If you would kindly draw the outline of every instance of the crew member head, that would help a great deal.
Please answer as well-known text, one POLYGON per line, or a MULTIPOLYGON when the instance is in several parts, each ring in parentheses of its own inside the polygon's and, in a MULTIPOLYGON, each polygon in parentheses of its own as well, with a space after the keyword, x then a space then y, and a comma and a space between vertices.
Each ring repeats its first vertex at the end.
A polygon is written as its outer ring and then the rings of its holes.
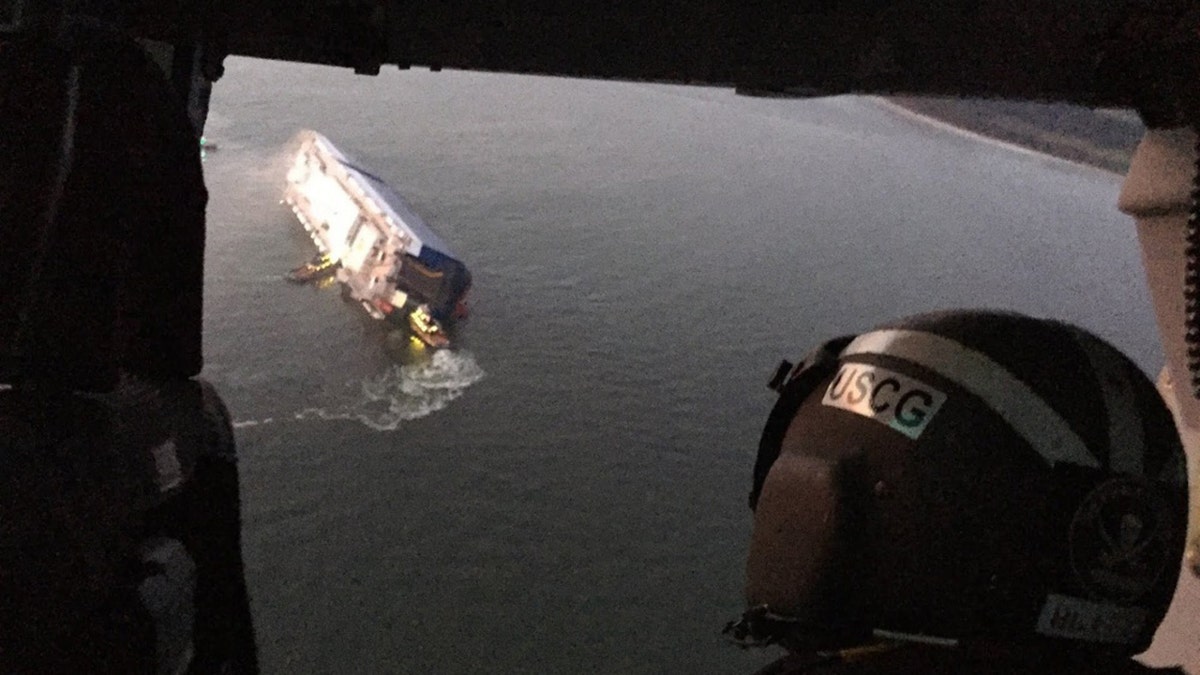
POLYGON ((750 608, 736 631, 767 642, 779 641, 794 651, 835 651, 887 639, 1008 653, 1124 658, 1147 649, 1171 601, 1180 568, 1186 525, 1186 464, 1173 420, 1150 380, 1122 353, 1087 331, 1062 323, 1000 312, 956 311, 911 317, 822 345, 797 367, 781 370, 774 385, 781 394, 763 433, 751 497, 755 522, 748 555, 746 593, 750 608))

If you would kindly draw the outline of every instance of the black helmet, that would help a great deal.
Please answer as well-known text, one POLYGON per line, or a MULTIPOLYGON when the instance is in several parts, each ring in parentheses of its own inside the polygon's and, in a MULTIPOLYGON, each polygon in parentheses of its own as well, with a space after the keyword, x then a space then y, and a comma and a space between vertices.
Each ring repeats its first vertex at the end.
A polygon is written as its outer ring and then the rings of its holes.
POLYGON ((1147 648, 1172 599, 1183 552, 1187 505, 1185 458, 1172 417, 1150 380, 1118 350, 1088 332, 1063 323, 1001 312, 954 311, 916 316, 822 345, 796 368, 782 367, 773 385, 782 393, 763 432, 750 502, 756 513, 747 567, 748 622, 783 628, 792 644, 814 649, 839 649, 890 636, 943 643, 1049 647, 1055 652, 1129 656, 1147 648))

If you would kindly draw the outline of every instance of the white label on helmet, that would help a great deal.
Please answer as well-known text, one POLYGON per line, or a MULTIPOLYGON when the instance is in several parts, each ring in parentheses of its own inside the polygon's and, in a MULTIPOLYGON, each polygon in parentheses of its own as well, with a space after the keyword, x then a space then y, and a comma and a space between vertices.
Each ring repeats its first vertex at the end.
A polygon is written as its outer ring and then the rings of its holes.
POLYGON ((963 388, 983 401, 1006 421, 1036 451, 1052 466, 1061 461, 1081 466, 1100 468, 1099 461, 1063 417, 1027 385, 989 357, 948 338, 926 332, 895 329, 885 329, 859 335, 841 354, 842 358, 856 355, 877 354, 910 362, 928 369, 963 388))
POLYGON ((913 378, 880 367, 857 363, 844 363, 825 392, 821 404, 846 410, 877 421, 913 439, 917 439, 946 400, 945 394, 913 378))
POLYGON ((1037 632, 1047 636, 1094 642, 1126 644, 1138 642, 1142 637, 1147 618, 1146 609, 1139 607, 1125 607, 1101 603, 1062 595, 1049 594, 1038 619, 1037 632))

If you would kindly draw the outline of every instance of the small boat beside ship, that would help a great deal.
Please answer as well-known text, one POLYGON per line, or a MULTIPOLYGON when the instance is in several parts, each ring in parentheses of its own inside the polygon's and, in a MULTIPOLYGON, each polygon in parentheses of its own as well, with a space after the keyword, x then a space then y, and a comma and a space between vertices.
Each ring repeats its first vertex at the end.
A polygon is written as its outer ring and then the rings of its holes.
POLYGON ((471 285, 471 274, 450 249, 390 186, 340 150, 321 134, 307 130, 299 136, 299 147, 287 175, 284 199, 319 249, 314 259, 288 273, 287 279, 303 283, 333 276, 343 287, 343 295, 361 306, 373 318, 407 326, 422 343, 437 348, 449 346, 447 328, 467 314, 467 295, 471 285))
POLYGON ((284 277, 289 281, 300 284, 323 280, 335 274, 337 267, 336 262, 327 255, 319 254, 310 261, 288 272, 284 277))
POLYGON ((441 348, 449 346, 449 339, 440 325, 429 313, 425 306, 421 305, 408 314, 408 323, 415 336, 423 342, 433 348, 441 348))

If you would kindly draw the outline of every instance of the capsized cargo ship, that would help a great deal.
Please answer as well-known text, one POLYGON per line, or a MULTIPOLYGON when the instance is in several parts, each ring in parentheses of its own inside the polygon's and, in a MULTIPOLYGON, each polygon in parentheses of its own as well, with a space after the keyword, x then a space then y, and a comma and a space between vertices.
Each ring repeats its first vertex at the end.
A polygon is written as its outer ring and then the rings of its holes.
POLYGON ((335 147, 325 136, 310 130, 299 135, 299 148, 287 174, 284 198, 320 252, 311 262, 292 271, 288 278, 301 282, 332 276, 343 285, 343 295, 361 304, 371 317, 407 326, 425 343, 435 347, 448 346, 445 327, 466 316, 471 277, 467 269, 408 203, 381 179, 335 147))

